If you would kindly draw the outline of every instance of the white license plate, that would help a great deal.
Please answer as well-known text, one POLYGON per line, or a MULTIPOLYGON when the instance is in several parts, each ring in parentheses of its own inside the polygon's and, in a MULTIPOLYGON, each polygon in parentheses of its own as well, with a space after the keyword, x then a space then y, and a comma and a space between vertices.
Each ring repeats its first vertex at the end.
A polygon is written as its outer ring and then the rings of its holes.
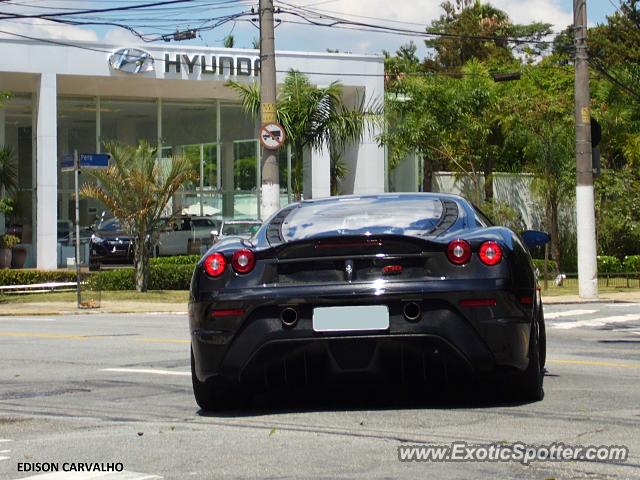
POLYGON ((374 306, 349 306, 327 307, 321 307, 313 309, 313 328, 315 332, 355 331, 386 330, 389 328, 389 314, 387 306, 376 305, 374 306))

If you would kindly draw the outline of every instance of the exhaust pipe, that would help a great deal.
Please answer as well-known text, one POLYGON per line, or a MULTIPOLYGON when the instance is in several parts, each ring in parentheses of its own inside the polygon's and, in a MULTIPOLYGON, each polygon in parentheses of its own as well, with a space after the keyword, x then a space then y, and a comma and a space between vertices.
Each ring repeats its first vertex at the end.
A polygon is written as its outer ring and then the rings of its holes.
POLYGON ((414 302, 407 302, 403 307, 403 314, 406 320, 411 321, 418 321, 421 317, 421 307, 418 303, 414 302))
POLYGON ((291 307, 288 307, 283 309, 280 316, 283 326, 287 328, 291 328, 297 324, 298 318, 298 314, 297 310, 291 307))

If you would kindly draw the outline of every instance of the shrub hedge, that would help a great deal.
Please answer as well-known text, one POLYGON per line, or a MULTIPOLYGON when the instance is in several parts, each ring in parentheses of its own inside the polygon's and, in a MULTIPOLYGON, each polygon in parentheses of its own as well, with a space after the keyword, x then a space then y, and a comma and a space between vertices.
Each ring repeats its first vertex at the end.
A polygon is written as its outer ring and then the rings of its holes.
MULTIPOLYGON (((539 271, 541 275, 544 273, 544 259, 533 259, 534 268, 535 266, 539 271)), ((552 274, 556 274, 558 271, 557 263, 553 260, 549 259, 548 262, 548 272, 552 274)))
POLYGON ((199 255, 184 255, 180 256, 173 256, 150 258, 150 265, 189 265, 193 266, 200 260, 201 256, 199 255))
MULTIPOLYGON (((169 265, 164 265, 152 264, 150 267, 150 275, 148 288, 151 290, 189 290, 191 279, 195 265, 183 265, 179 264, 169 265)), ((89 279, 88 283, 90 288, 102 290, 135 290, 135 273, 133 269, 114 269, 100 272, 93 275, 89 279)))
POLYGON ((599 273, 615 273, 620 272, 623 270, 621 261, 617 257, 609 256, 603 256, 597 256, 597 268, 599 273))
POLYGON ((76 282, 76 274, 75 270, 44 271, 20 269, 0 269, 0 285, 6 286, 13 285, 26 285, 53 282, 76 282))
POLYGON ((640 255, 632 255, 624 257, 623 266, 623 270, 626 272, 640 272, 640 255))

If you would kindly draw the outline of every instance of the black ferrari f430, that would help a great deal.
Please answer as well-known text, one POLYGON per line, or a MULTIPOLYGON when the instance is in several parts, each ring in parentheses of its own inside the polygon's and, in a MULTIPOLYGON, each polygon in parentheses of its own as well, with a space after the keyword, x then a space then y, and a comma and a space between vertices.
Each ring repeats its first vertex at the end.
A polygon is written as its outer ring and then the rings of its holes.
POLYGON ((495 226, 474 206, 460 196, 430 193, 411 193, 335 197, 290 204, 271 216, 251 239, 227 238, 214 245, 197 264, 192 280, 189 309, 193 390, 197 402, 205 411, 233 407, 237 398, 258 385, 269 388, 281 385, 302 386, 340 376, 359 376, 428 383, 436 367, 459 367, 475 375, 503 378, 516 398, 531 401, 542 399, 546 342, 543 310, 529 250, 550 240, 544 232, 528 231, 521 237, 505 227, 495 226))

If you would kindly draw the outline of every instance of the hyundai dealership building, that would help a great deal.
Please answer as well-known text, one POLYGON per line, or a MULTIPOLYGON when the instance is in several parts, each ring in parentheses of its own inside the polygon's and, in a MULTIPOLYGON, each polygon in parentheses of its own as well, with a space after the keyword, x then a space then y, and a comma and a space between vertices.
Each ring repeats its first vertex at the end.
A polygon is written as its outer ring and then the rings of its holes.
MULTIPOLYGON (((225 84, 229 79, 252 83, 259 78, 260 61, 257 50, 227 49, 170 45, 109 45, 93 43, 46 43, 1 39, 0 44, 0 92, 9 92, 11 96, 0 109, 0 144, 13 148, 17 162, 19 187, 14 212, 7 220, 7 226, 18 234, 29 253, 27 265, 45 269, 56 269, 65 251, 69 226, 74 219, 74 173, 61 171, 61 157, 71 153, 100 153, 107 139, 136 145, 142 139, 158 148, 158 161, 177 155, 188 156, 198 173, 198 180, 184 187, 172 204, 173 211, 238 218, 259 218, 259 147, 256 121, 243 112, 238 96, 225 84)), ((344 87, 344 101, 353 105, 360 99, 371 100, 382 98, 384 87, 384 66, 382 57, 345 54, 277 52, 278 83, 291 68, 305 73, 314 84, 321 86, 338 80, 344 87)), ((361 142, 348 148, 341 157, 349 171, 338 187, 342 194, 377 193, 385 190, 385 151, 376 142, 377 131, 367 131, 361 142)), ((330 160, 328 149, 307 152, 304 161, 304 198, 317 198, 330 195, 330 160)), ((280 151, 280 183, 282 204, 291 201, 291 180, 287 164, 287 151, 280 151)), ((83 227, 92 224, 102 211, 102 206, 91 200, 81 199, 79 221, 83 227)), ((86 174, 81 174, 81 182, 91 180, 86 174)))

